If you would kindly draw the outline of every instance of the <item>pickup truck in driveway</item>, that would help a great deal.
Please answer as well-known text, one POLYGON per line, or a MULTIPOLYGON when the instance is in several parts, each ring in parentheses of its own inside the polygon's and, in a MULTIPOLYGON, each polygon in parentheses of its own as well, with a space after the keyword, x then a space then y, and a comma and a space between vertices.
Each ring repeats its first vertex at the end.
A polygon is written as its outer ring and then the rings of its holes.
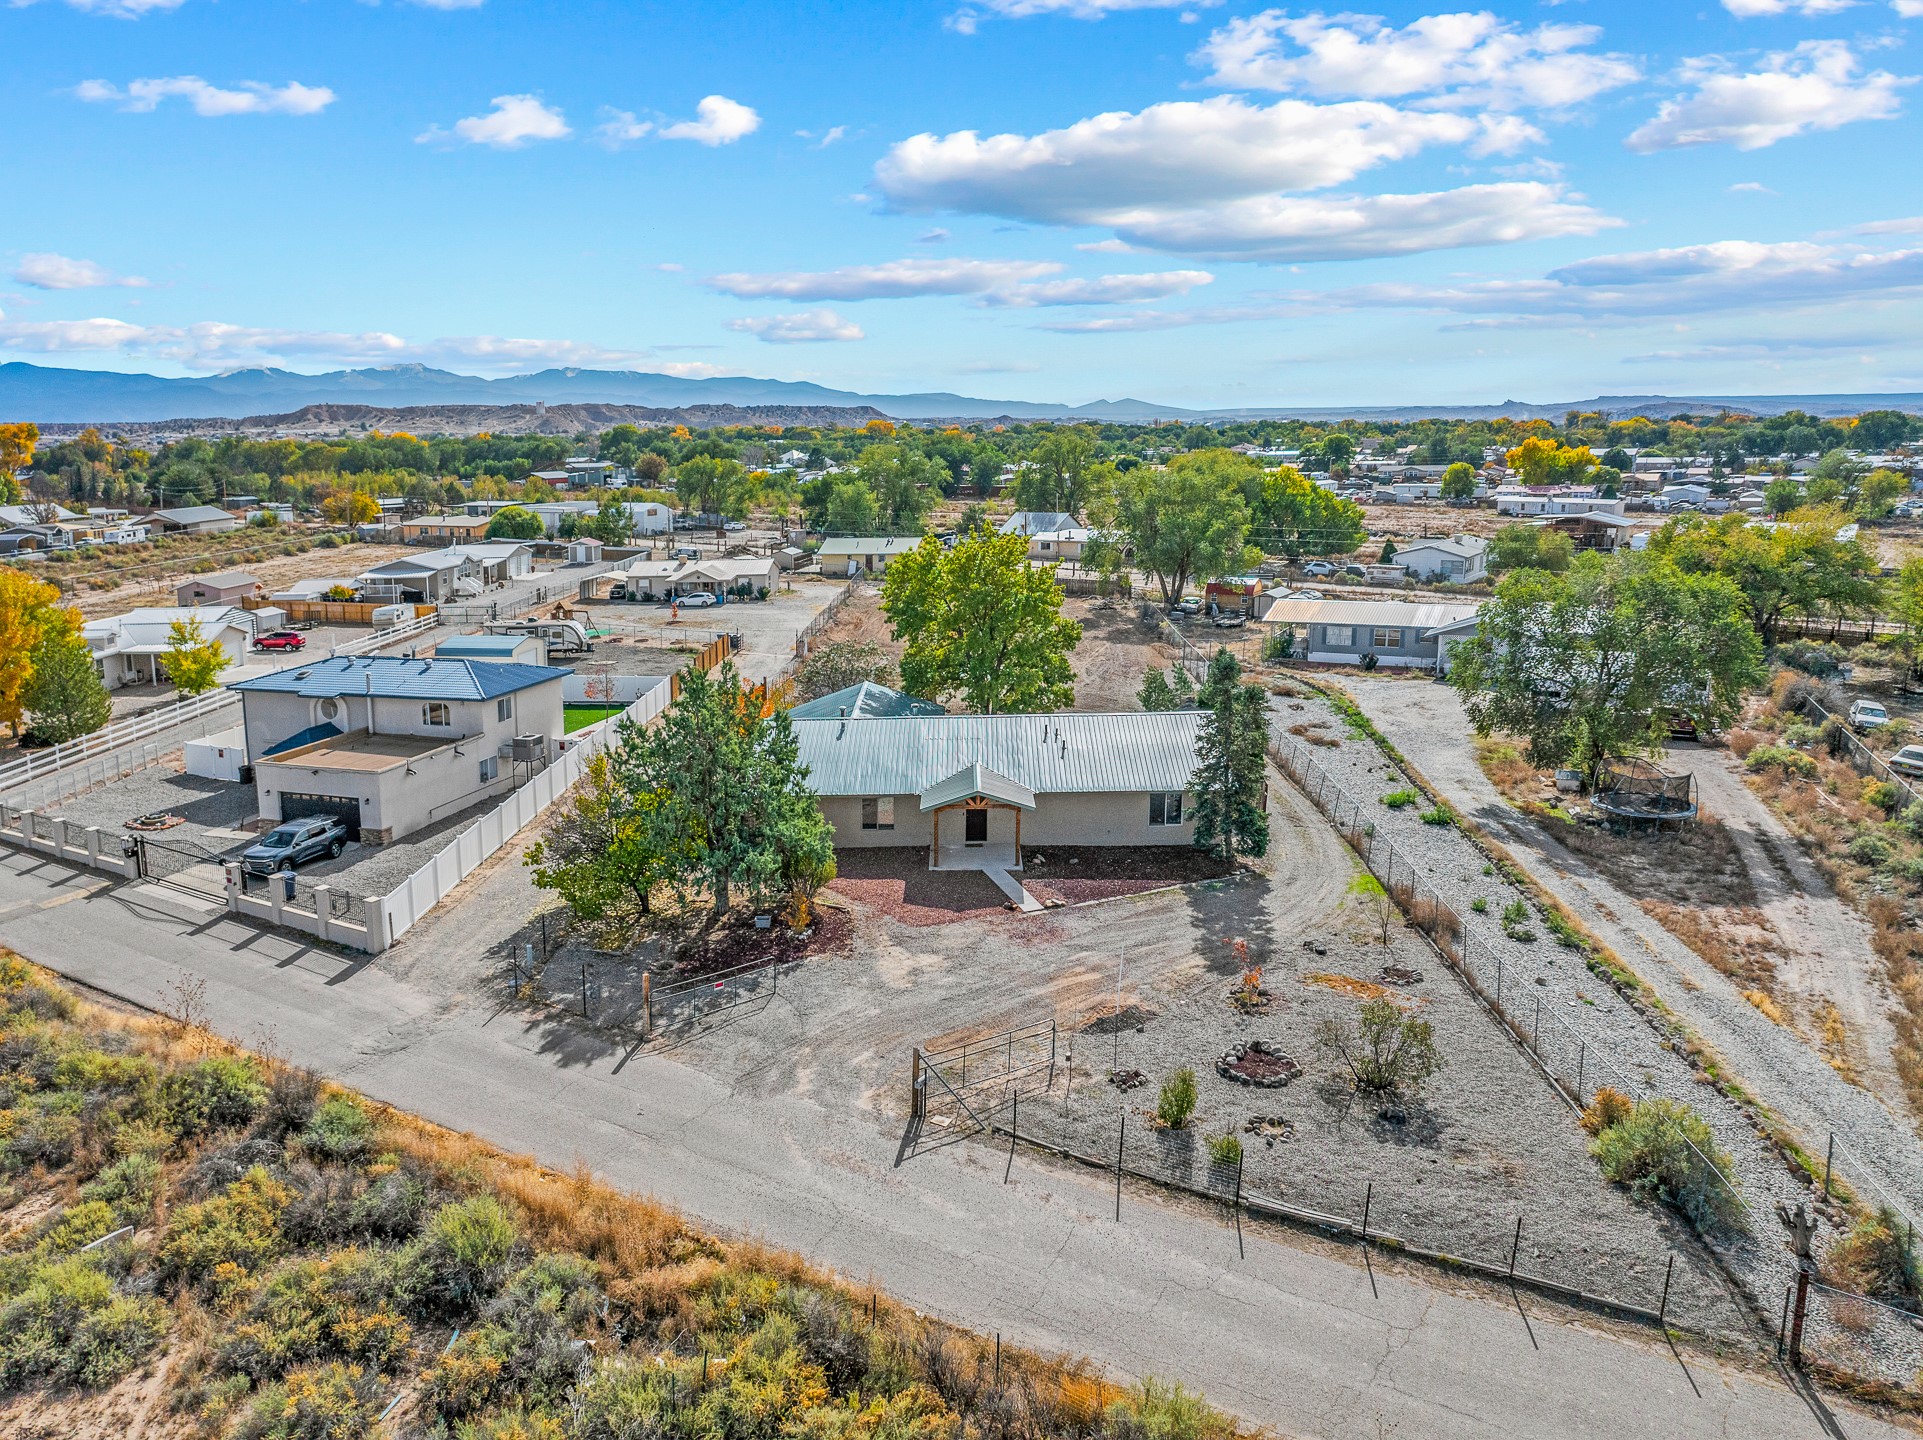
POLYGON ((261 840, 241 853, 240 862, 243 873, 248 876, 265 877, 321 857, 337 858, 346 846, 348 837, 345 824, 335 816, 311 816, 283 822, 261 840))

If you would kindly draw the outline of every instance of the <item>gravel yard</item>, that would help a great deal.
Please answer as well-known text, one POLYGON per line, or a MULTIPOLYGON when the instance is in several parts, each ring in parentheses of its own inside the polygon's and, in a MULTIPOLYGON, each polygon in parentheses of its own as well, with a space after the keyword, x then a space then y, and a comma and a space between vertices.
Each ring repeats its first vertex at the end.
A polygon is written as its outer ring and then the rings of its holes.
MULTIPOLYGON (((1415 873, 1464 919, 1472 937, 1479 971, 1501 957, 1504 998, 1515 1012, 1524 993, 1564 1020, 1548 1033, 1580 1036, 1589 1060, 1589 1080, 1683 1101, 1699 1111, 1731 1157, 1733 1176, 1748 1207, 1752 1233, 1720 1241, 1717 1248, 1762 1313, 1773 1316, 1793 1271, 1774 1212, 1778 1203, 1810 1202, 1812 1187, 1789 1167, 1757 1127, 1747 1106, 1730 1097, 1690 1064, 1658 1019, 1647 1018, 1545 933, 1531 944, 1507 937, 1498 916, 1520 892, 1484 869, 1486 858, 1479 847, 1456 827, 1423 824, 1415 806, 1395 810, 1378 803, 1378 796, 1411 784, 1372 741, 1355 733, 1327 702, 1310 694, 1274 702, 1277 735, 1305 722, 1338 743, 1305 748, 1327 778, 1364 806, 1378 845, 1386 839, 1400 858, 1400 870, 1415 873), (1487 900, 1486 914, 1472 909, 1477 898, 1487 900)), ((1424 714, 1428 692, 1439 710, 1454 697, 1406 680, 1357 688, 1366 695, 1393 694, 1400 715, 1424 714)), ((1819 1244, 1826 1244, 1840 1233, 1835 1223, 1824 1224, 1819 1244)), ((1687 1012, 1687 996, 1668 997, 1687 1012)), ((1820 1152, 1821 1135, 1804 1139, 1820 1152)))

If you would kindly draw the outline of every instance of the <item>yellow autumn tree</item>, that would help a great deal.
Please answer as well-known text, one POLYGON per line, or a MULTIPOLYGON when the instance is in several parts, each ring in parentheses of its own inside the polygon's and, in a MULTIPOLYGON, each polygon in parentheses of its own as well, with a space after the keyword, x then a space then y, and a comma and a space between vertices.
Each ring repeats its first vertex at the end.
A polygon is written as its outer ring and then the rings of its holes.
POLYGON ((0 567, 0 722, 6 723, 17 737, 23 717, 23 695, 33 675, 32 655, 38 643, 52 626, 73 626, 76 617, 60 608, 58 589, 11 567, 0 567))
POLYGON ((344 491, 328 497, 321 505, 323 515, 329 520, 339 524, 354 525, 371 523, 379 519, 381 513, 378 503, 363 491, 344 491))
POLYGON ((0 424, 0 503, 14 503, 20 499, 20 488, 14 478, 14 472, 24 468, 30 463, 34 455, 39 433, 36 425, 31 422, 0 424))
POLYGON ((1582 481, 1596 468, 1597 462, 1588 447, 1562 446, 1552 439, 1533 434, 1505 454, 1505 464, 1520 475, 1526 485, 1576 484, 1582 481))
POLYGON ((868 421, 863 427, 864 432, 873 435, 882 436, 895 434, 895 426, 890 420, 878 418, 868 421))

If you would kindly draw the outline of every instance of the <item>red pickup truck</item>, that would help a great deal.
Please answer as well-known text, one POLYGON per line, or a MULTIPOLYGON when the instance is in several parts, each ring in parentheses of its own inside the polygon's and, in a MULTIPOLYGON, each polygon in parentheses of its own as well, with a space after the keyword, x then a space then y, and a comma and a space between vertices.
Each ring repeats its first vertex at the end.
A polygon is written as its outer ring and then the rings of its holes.
POLYGON ((257 638, 254 646, 255 650, 270 651, 298 651, 305 647, 305 637, 291 630, 279 630, 257 638))

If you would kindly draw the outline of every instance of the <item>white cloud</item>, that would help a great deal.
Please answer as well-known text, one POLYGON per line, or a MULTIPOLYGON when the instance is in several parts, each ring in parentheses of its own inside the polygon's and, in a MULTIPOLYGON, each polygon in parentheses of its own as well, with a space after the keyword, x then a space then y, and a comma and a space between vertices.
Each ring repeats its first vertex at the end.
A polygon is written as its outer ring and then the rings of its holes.
MULTIPOLYGON (((87 13, 125 19, 137 19, 151 13, 170 11, 179 7, 183 0, 64 0, 69 7, 87 13)), ((12 0, 16 7, 34 3, 34 0, 12 0)))
POLYGON ((1601 37, 1598 26, 1547 23, 1528 30, 1488 12, 1428 15, 1398 29, 1376 16, 1309 14, 1295 17, 1282 10, 1269 10, 1232 21, 1212 33, 1193 58, 1211 67, 1211 81, 1226 86, 1322 96, 1387 100, 1415 96, 1434 97, 1444 103, 1512 107, 1562 108, 1640 79, 1637 65, 1621 55, 1578 53, 1601 37))
POLYGON ((1769 187, 1759 182, 1749 181, 1733 183, 1727 187, 1729 193, 1752 193, 1774 195, 1778 193, 1769 187))
POLYGON ((1096 254, 1118 254, 1133 253, 1133 248, 1124 241, 1112 237, 1100 241, 1077 243, 1074 248, 1079 251, 1096 254))
POLYGON ((483 145, 499 149, 519 149, 534 141, 549 141, 567 138, 572 132, 560 110, 548 106, 533 94, 493 96, 488 113, 456 120, 450 132, 434 125, 416 137, 417 143, 458 142, 483 145))
POLYGON ((1290 99, 1259 106, 1234 95, 1155 104, 1139 112, 1109 112, 1039 135, 920 134, 894 145, 877 165, 876 178, 889 200, 904 210, 960 210, 1058 224, 1115 224, 1139 212, 1282 190, 1316 189, 1348 181, 1366 169, 1442 144, 1467 145, 1488 135, 1488 128, 1463 115, 1406 111, 1374 101, 1319 105, 1290 99))
POLYGON ((71 258, 51 253, 31 253, 23 255, 10 277, 16 281, 42 290, 62 290, 117 287, 143 288, 152 282, 137 276, 120 276, 93 261, 71 258))
POLYGON ((1198 287, 1212 283, 1214 276, 1198 269, 1032 282, 993 292, 984 297, 984 304, 1002 307, 1046 307, 1140 303, 1185 294, 1198 287))
POLYGON ((848 137, 848 127, 841 125, 835 125, 820 133, 804 129, 793 132, 798 137, 815 143, 813 148, 824 149, 848 137))
POLYGON ((595 137, 610 149, 642 139, 652 133, 655 128, 653 122, 638 120, 634 113, 605 106, 601 112, 604 121, 596 128, 595 137))
POLYGON ((1891 0, 1892 7, 1899 17, 1908 19, 1923 18, 1923 0, 1891 0))
POLYGON ((939 244, 946 243, 951 237, 950 233, 946 228, 934 227, 916 236, 914 244, 939 244))
POLYGON ((1915 80, 1881 71, 1858 75, 1858 58, 1845 41, 1805 41, 1792 50, 1768 55, 1761 70, 1734 74, 1719 57, 1705 57, 1685 63, 1683 78, 1698 87, 1691 93, 1663 102, 1656 115, 1631 134, 1625 142, 1630 149, 1642 152, 1722 142, 1748 152, 1809 131, 1832 130, 1856 121, 1893 118, 1900 110, 1898 91, 1915 80))
POLYGON ((697 104, 697 119, 669 125, 660 130, 661 139, 688 140, 712 147, 735 142, 759 129, 762 120, 755 110, 721 95, 709 95, 697 104))
POLYGON ((779 344, 858 341, 866 338, 859 326, 826 308, 779 315, 737 318, 726 322, 729 329, 753 335, 764 342, 779 344))
POLYGON ((1838 13, 1854 6, 1858 0, 1722 0, 1724 8, 1731 14, 1739 18, 1767 17, 1793 13, 1809 17, 1838 13))
POLYGON ((776 298, 799 301, 824 300, 854 301, 872 299, 983 294, 1059 272, 1063 267, 1059 262, 954 258, 909 258, 873 265, 844 267, 824 272, 726 273, 709 277, 706 283, 711 289, 740 298, 776 298))
POLYGON ((153 112, 165 99, 184 98, 200 116, 215 117, 249 114, 315 115, 337 98, 331 88, 289 83, 278 87, 259 82, 242 82, 238 89, 219 88, 196 76, 136 79, 123 88, 101 80, 87 80, 75 88, 76 97, 89 103, 111 103, 128 112, 153 112))

